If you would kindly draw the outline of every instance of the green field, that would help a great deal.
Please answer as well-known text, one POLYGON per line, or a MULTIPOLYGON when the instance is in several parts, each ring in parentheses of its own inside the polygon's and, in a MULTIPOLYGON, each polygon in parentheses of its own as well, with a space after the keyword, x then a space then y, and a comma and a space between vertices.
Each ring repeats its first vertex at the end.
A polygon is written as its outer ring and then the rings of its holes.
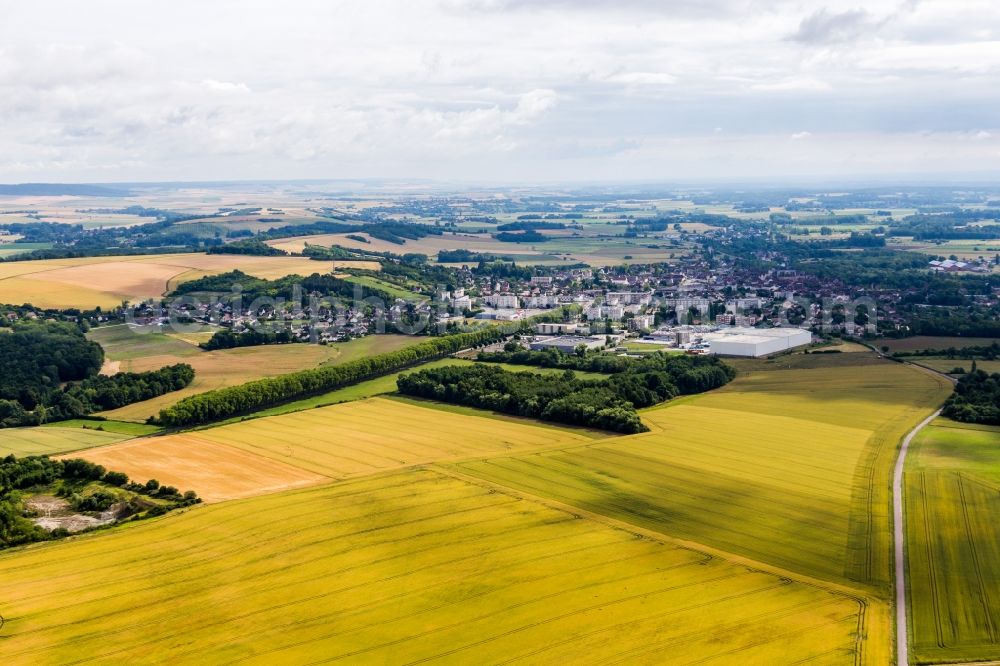
POLYGON ((911 623, 911 641, 916 658, 922 663, 1000 660, 1000 543, 997 539, 997 516, 1000 509, 1000 428, 962 424, 939 418, 914 440, 913 451, 908 457, 905 480, 906 517, 911 623))
POLYGON ((79 428, 32 427, 30 428, 18 428, 0 429, 0 457, 12 454, 19 456, 56 454, 102 446, 129 439, 135 435, 79 428))
POLYGON ((790 657, 813 663, 855 663, 858 630, 867 609, 855 599, 733 563, 717 557, 483 485, 427 470, 413 470, 317 488, 200 507, 138 526, 0 554, 0 591, 6 623, 2 642, 5 665, 79 662, 151 664, 164 662, 224 664, 343 663, 660 663, 670 654, 712 663, 787 664, 790 657))
POLYGON ((947 349, 953 347, 957 349, 972 346, 987 346, 1000 340, 993 338, 955 337, 920 336, 898 339, 888 338, 880 338, 872 342, 877 347, 887 346, 891 352, 902 351, 915 351, 929 349, 947 349))
POLYGON ((343 278, 349 282, 381 290, 388 293, 394 297, 409 301, 416 301, 427 300, 426 296, 404 289, 392 283, 369 276, 349 275, 343 278))
POLYGON ((212 351, 205 351, 183 338, 192 339, 188 334, 133 334, 124 326, 96 338, 105 347, 108 361, 119 361, 118 370, 136 372, 155 370, 174 363, 188 363, 195 369, 195 379, 188 387, 148 400, 104 412, 99 415, 115 420, 142 422, 162 409, 188 396, 265 377, 331 364, 341 363, 416 344, 422 338, 399 335, 372 335, 337 344, 322 345, 302 343, 245 347, 212 351), (133 338, 140 349, 132 349, 129 342, 133 338))
MULTIPOLYGON (((910 357, 905 360, 931 368, 940 372, 948 373, 957 368, 962 368, 966 373, 971 371, 972 361, 964 359, 950 359, 942 357, 910 357)), ((990 373, 1000 372, 1000 361, 993 361, 978 359, 976 362, 977 369, 983 370, 990 373)))
POLYGON ((201 351, 197 346, 162 332, 154 327, 134 327, 126 325, 114 325, 91 329, 87 338, 102 345, 108 359, 114 361, 127 361, 150 356, 167 356, 185 357, 198 355, 201 351))
POLYGON ((4 258, 26 253, 34 250, 43 249, 48 249, 53 246, 49 243, 0 243, 0 258, 4 258))
POLYGON ((45 424, 41 427, 50 428, 70 428, 103 431, 132 436, 145 436, 161 432, 161 428, 157 426, 121 421, 81 419, 69 419, 71 420, 58 421, 45 424))

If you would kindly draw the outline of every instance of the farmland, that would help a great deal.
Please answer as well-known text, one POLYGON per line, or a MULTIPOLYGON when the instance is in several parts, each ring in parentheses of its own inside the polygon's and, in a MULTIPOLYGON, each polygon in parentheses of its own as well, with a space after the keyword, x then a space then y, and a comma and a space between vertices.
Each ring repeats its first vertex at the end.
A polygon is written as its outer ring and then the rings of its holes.
POLYGON ((913 453, 908 457, 905 477, 906 531, 908 553, 912 649, 921 663, 934 662, 982 661, 1000 658, 1000 550, 996 535, 996 514, 1000 501, 1000 428, 955 423, 946 419, 937 419, 915 438, 913 453))
POLYGON ((190 279, 237 269, 256 277, 272 279, 291 274, 308 275, 315 272, 328 272, 332 264, 299 257, 265 257, 229 255, 179 254, 175 255, 145 255, 125 257, 96 257, 17 262, 0 265, 0 303, 30 303, 38 307, 55 308, 111 308, 119 306, 126 300, 134 302, 159 297, 179 283, 178 275, 190 279))
POLYGON ((0 556, 0 582, 11 573, 28 583, 67 558, 103 557, 100 565, 53 577, 51 593, 1 590, 12 658, 29 662, 39 649, 57 655, 74 643, 96 656, 142 662, 151 646, 219 661, 303 661, 310 655, 396 661, 448 656, 450 660, 575 659, 643 662, 664 649, 704 660, 774 663, 777 654, 826 663, 886 663, 891 647, 889 616, 889 471, 899 437, 943 399, 950 387, 937 376, 865 353, 793 355, 739 362, 740 376, 725 388, 641 412, 650 433, 595 439, 586 433, 431 403, 365 396, 393 390, 390 376, 349 388, 353 401, 95 448, 78 455, 107 467, 197 492, 210 504, 146 526, 0 556), (170 596, 176 624, 152 637, 139 628, 168 611, 160 601, 170 596), (208 596, 224 609, 222 622, 199 616, 208 596), (89 582, 106 565, 116 573, 100 587, 89 582), (267 628, 244 641, 249 626, 267 628))
MULTIPOLYGON (((255 412, 251 417, 238 417, 224 423, 239 421, 248 418, 271 416, 358 400, 397 392, 397 378, 403 373, 413 371, 408 369, 397 373, 389 374, 315 396, 298 400, 255 412)), ((546 374, 557 374, 563 371, 553 368, 519 366, 505 363, 493 363, 492 365, 515 372, 527 371, 546 374)), ((453 365, 466 364, 473 361, 451 357, 419 365, 419 369, 425 369, 453 365)), ((598 380, 605 379, 607 375, 590 372, 575 372, 576 376, 581 379, 598 380)), ((435 403, 434 406, 441 408, 450 406, 435 403)), ((488 412, 478 411, 480 415, 487 416, 488 412)), ((539 427, 548 427, 538 421, 539 427)), ((512 418, 505 415, 506 420, 512 418)))
POLYGON ((973 346, 988 346, 997 340, 993 338, 955 337, 921 336, 915 336, 901 339, 885 338, 880 338, 874 341, 875 346, 887 346, 891 352, 904 351, 915 351, 927 349, 947 349, 953 347, 957 349, 973 346))
MULTIPOLYGON (((173 464, 169 454, 157 455, 150 461, 149 451, 169 450, 179 458, 206 448, 208 444, 220 445, 224 449, 285 463, 331 478, 339 479, 447 459, 457 459, 506 452, 585 443, 592 440, 573 431, 450 413, 402 402, 374 398, 365 400, 231 424, 220 427, 161 437, 133 446, 113 447, 81 455, 105 465, 106 456, 115 455, 114 467, 132 475, 160 477, 170 474, 173 464)), ((193 479, 188 483, 204 497, 214 493, 214 482, 210 477, 201 487, 193 479)))
POLYGON ((12 454, 19 456, 56 454, 112 444, 128 439, 133 435, 78 428, 33 427, 31 428, 20 428, 0 429, 0 457, 12 454))
POLYGON ((130 478, 143 481, 154 478, 161 483, 184 489, 195 489, 205 502, 213 502, 274 492, 325 482, 327 478, 300 468, 193 435, 177 435, 133 440, 76 453, 69 457, 83 458, 109 469, 125 472, 130 478))
POLYGON ((668 260, 671 254, 676 256, 685 253, 684 247, 669 245, 653 238, 644 242, 620 238, 620 228, 603 225, 586 225, 581 233, 564 230, 545 232, 551 239, 537 244, 500 242, 488 234, 447 232, 439 236, 429 236, 414 240, 408 240, 402 245, 370 237, 364 242, 348 238, 346 234, 333 234, 269 241, 268 245, 288 251, 300 251, 306 243, 319 246, 337 246, 361 250, 398 253, 422 253, 432 257, 442 250, 464 249, 475 252, 506 256, 517 255, 520 263, 531 264, 563 261, 582 262, 594 266, 668 260))
POLYGON ((10 665, 79 660, 140 664, 159 662, 165 654, 182 663, 417 662, 654 663, 671 653, 718 663, 777 663, 793 657, 820 663, 853 662, 865 609, 856 599, 737 564, 651 536, 490 487, 427 470, 411 470, 328 486, 200 507, 146 525, 0 555, 0 594, 6 619, 3 660, 10 665))
MULTIPOLYGON (((907 359, 914 363, 931 368, 940 372, 949 373, 956 368, 961 368, 966 372, 971 371, 972 361, 965 359, 949 359, 945 357, 915 357, 911 359, 907 359)), ((977 368, 990 373, 1000 372, 1000 361, 993 361, 978 359, 976 363, 977 368)))
POLYGON ((126 372, 142 372, 181 362, 190 364, 195 370, 195 379, 189 387, 149 400, 102 413, 107 418, 129 421, 142 421, 187 396, 264 377, 287 373, 331 363, 339 363, 370 355, 401 348, 420 340, 411 337, 392 335, 369 336, 343 343, 328 345, 296 344, 260 346, 211 351, 204 351, 177 335, 153 332, 133 333, 125 326, 94 329, 90 337, 104 346, 108 360, 120 361, 119 370, 126 372))
POLYGON ((877 361, 870 355, 788 356, 783 362, 801 366, 790 371, 764 361, 723 389, 679 400, 642 412, 650 433, 527 455, 511 455, 458 464, 462 471, 619 518, 643 526, 814 577, 865 588, 876 594, 889 584, 888 473, 898 438, 948 395, 946 381, 900 365, 877 361))

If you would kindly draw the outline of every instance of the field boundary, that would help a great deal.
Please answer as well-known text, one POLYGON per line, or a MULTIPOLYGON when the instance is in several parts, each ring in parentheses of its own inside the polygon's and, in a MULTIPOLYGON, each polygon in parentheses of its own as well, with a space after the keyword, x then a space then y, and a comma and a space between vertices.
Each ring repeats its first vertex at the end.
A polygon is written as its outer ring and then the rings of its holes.
POLYGON ((444 464, 433 463, 422 467, 456 479, 539 504, 555 510, 566 512, 576 517, 591 520, 615 529, 623 530, 640 538, 650 539, 744 567, 748 570, 776 576, 783 580, 797 583, 843 596, 855 602, 858 607, 858 620, 854 664, 860 666, 868 664, 866 644, 870 634, 869 627, 873 601, 879 601, 864 590, 817 578, 758 561, 697 542, 679 538, 625 521, 556 500, 520 490, 458 471, 444 464))
POLYGON ((566 512, 579 517, 596 521, 614 528, 623 530, 643 538, 648 538, 687 549, 744 566, 751 570, 759 571, 848 596, 866 607, 871 596, 865 590, 813 577, 745 557, 700 543, 676 537, 557 500, 527 492, 452 469, 449 463, 434 463, 419 466, 465 482, 541 504, 553 509, 566 512))
POLYGON ((910 444, 918 433, 940 415, 942 410, 938 409, 912 429, 902 441, 895 463, 893 477, 893 515, 894 561, 896 632, 895 638, 897 657, 897 666, 909 666, 909 643, 906 580, 907 571, 904 520, 903 491, 903 475, 906 457, 910 444))

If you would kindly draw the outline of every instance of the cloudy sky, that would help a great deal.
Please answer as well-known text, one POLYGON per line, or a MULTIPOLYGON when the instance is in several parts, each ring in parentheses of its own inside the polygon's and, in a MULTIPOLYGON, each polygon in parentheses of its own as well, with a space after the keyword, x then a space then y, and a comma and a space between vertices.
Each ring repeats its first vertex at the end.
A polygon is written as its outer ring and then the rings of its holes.
POLYGON ((993 0, 868 0, 856 2, 797 0, 313 0, 51 0, 5 3, 0 30, 0 182, 390 177, 492 182, 856 178, 981 178, 1000 174, 1000 4, 993 0))

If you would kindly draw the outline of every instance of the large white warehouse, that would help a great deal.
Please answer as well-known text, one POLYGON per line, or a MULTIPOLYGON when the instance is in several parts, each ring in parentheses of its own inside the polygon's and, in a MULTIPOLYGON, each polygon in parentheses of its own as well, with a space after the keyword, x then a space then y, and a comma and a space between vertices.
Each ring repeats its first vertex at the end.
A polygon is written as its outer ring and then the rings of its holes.
POLYGON ((705 334, 702 339, 710 344, 710 353, 725 356, 759 357, 809 344, 812 339, 811 332, 796 328, 780 328, 762 329, 735 327, 705 334))

